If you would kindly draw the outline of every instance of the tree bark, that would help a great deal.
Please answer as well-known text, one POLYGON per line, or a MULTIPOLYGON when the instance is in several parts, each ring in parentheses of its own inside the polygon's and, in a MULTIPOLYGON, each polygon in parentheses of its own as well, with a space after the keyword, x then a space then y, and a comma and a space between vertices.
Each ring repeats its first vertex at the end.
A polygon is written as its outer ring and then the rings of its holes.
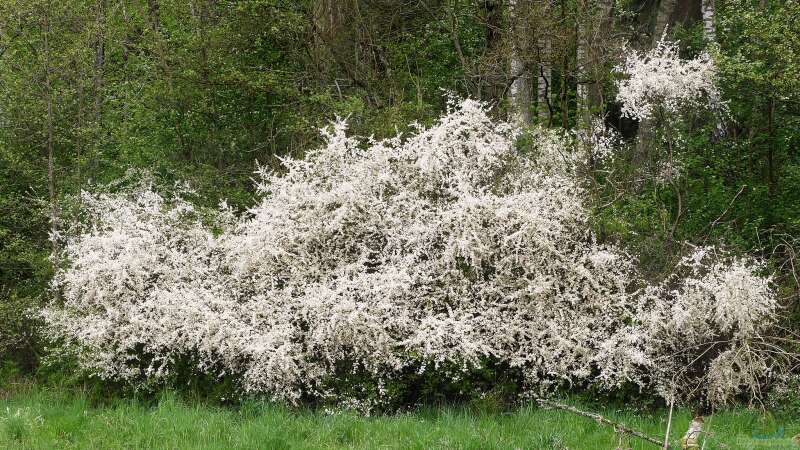
POLYGON ((569 412, 592 419, 599 423, 610 426, 617 432, 634 436, 657 446, 661 446, 661 441, 652 436, 631 428, 619 422, 611 420, 599 414, 591 412, 584 411, 569 405, 545 399, 539 399, 538 402, 541 406, 560 409, 569 412))
POLYGON ((607 60, 608 56, 602 50, 607 48, 608 42, 611 37, 614 19, 614 0, 600 0, 598 3, 598 16, 597 25, 591 47, 592 51, 591 57, 592 83, 590 86, 589 97, 590 106, 595 110, 601 110, 604 106, 603 83, 604 79, 607 74, 607 70, 603 66, 603 62, 607 60))
MULTIPOLYGON (((102 111, 104 100, 104 88, 105 50, 106 14, 107 0, 97 0, 96 5, 96 27, 94 47, 95 53, 95 57, 93 79, 94 101, 93 107, 94 125, 96 132, 93 138, 97 139, 103 135, 102 111)), ((87 172, 90 179, 96 175, 98 161, 91 157, 87 172)))
POLYGON ((602 45, 603 36, 608 32, 613 8, 614 0, 602 0, 591 2, 584 0, 581 4, 582 12, 584 17, 579 21, 577 53, 577 71, 578 75, 577 94, 579 126, 588 127, 592 120, 592 115, 600 109, 602 101, 602 90, 599 49, 602 45))
POLYGON ((537 114, 541 122, 547 117, 548 127, 552 122, 552 110, 549 99, 552 80, 552 69, 550 61, 551 53, 551 42, 549 37, 539 38, 537 45, 539 49, 539 73, 537 79, 537 114))
MULTIPOLYGON (((650 147, 654 138, 654 125, 651 119, 640 120, 634 153, 634 162, 638 165, 642 165, 650 157, 649 153, 650 147)), ((661 39, 665 34, 668 28, 671 24, 671 20, 676 6, 676 0, 661 0, 656 11, 656 15, 654 29, 651 38, 651 48, 656 47, 661 39)))
POLYGON ((510 33, 511 41, 511 53, 510 64, 512 81, 510 86, 509 93, 511 104, 511 114, 512 122, 519 126, 523 127, 531 124, 532 119, 531 112, 531 79, 526 66, 522 59, 523 40, 520 35, 523 29, 520 25, 520 9, 519 0, 509 0, 510 26, 512 32, 510 33))
MULTIPOLYGON (((486 32, 485 47, 487 54, 499 55, 497 63, 502 64, 505 56, 503 53, 503 34, 509 30, 503 28, 503 9, 501 0, 483 0, 483 6, 485 13, 486 32)), ((479 99, 498 101, 505 95, 505 82, 502 86, 491 78, 495 78, 483 72, 479 79, 477 89, 479 99), (486 94, 484 94, 484 83, 486 86, 486 94)))
POLYGON ((95 61, 94 84, 95 97, 94 108, 94 112, 96 124, 99 128, 101 125, 101 121, 103 97, 103 74, 105 63, 105 27, 106 21, 105 17, 106 5, 106 0, 98 0, 96 5, 97 9, 97 29, 95 39, 95 61))
MULTIPOLYGON (((568 128, 569 123, 569 103, 567 97, 571 58, 566 54, 564 54, 561 62, 562 66, 561 69, 560 98, 561 124, 562 128, 568 128)), ((561 1, 560 15, 561 21, 565 21, 567 16, 566 9, 567 8, 566 1, 561 1)))
POLYGON ((714 21, 715 21, 715 0, 702 0, 702 13, 704 29, 704 35, 708 44, 713 44, 717 42, 715 27, 714 21))
MULTIPOLYGON (((717 46, 717 37, 715 27, 715 0, 702 0, 701 7, 702 11, 704 34, 707 43, 711 46, 717 46)), ((715 124, 712 139, 715 142, 723 138, 727 133, 724 113, 714 106, 715 124)))
POLYGON ((589 64, 588 57, 589 30, 591 22, 587 17, 587 10, 591 8, 590 3, 586 0, 582 0, 579 5, 580 11, 583 16, 579 19, 577 28, 576 63, 576 104, 577 128, 587 127, 590 121, 587 88, 588 79, 586 70, 589 64))
POLYGON ((654 28, 651 40, 651 47, 655 47, 659 41, 666 32, 671 24, 672 17, 674 13, 676 5, 676 0, 660 0, 656 15, 654 28))
POLYGON ((53 258, 57 258, 59 253, 59 244, 57 239, 59 214, 56 191, 55 180, 54 141, 54 123, 52 73, 50 44, 51 24, 50 16, 51 10, 51 3, 48 1, 45 7, 44 16, 44 58, 46 101, 47 114, 46 121, 46 137, 48 190, 50 207, 51 239, 53 258))
POLYGON ((696 416, 692 421, 688 429, 681 440, 681 449, 700 449, 700 437, 703 432, 704 419, 700 416, 696 416))

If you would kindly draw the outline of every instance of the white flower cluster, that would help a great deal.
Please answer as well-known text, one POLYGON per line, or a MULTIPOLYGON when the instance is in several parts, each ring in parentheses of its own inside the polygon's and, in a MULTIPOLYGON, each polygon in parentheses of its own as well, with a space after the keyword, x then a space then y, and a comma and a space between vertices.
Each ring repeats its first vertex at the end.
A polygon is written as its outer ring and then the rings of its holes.
MULTIPOLYGON (((325 132, 326 145, 301 160, 285 159, 285 174, 261 173, 259 204, 238 220, 225 208, 215 234, 190 204, 178 198, 166 200, 148 189, 116 194, 84 194, 86 222, 67 234, 63 255, 68 264, 54 278, 63 300, 42 313, 51 331, 88 371, 103 377, 134 381, 164 379, 188 358, 201 373, 238 376, 243 389, 292 402, 329 393, 325 384, 345 369, 363 371, 378 380, 391 379, 402 371, 440 369, 442 378, 453 378, 492 359, 522 373, 529 386, 541 387, 553 383, 591 383, 606 387, 652 379, 656 359, 680 344, 713 338, 696 320, 740 340, 761 329, 775 304, 765 282, 742 266, 710 267, 702 278, 685 280, 675 292, 649 288, 643 297, 631 257, 614 247, 597 243, 588 231, 587 214, 576 178, 544 169, 549 164, 522 155, 514 148, 515 128, 490 121, 482 104, 468 100, 450 110, 438 123, 409 137, 365 142, 346 136, 343 122, 325 132)), ((539 151, 551 157, 557 140, 551 136, 539 151)))
POLYGON ((141 375, 134 367, 147 367, 147 375, 157 378, 165 374, 171 360, 191 350, 216 356, 216 348, 228 341, 223 317, 235 310, 220 263, 219 241, 200 221, 193 206, 179 198, 168 201, 149 189, 139 189, 132 195, 82 194, 82 202, 86 225, 76 224, 62 255, 70 264, 69 269, 57 271, 53 282, 63 293, 65 308, 48 308, 43 314, 57 336, 64 336, 77 345, 79 361, 87 368, 103 377, 129 379, 141 375))
POLYGON ((691 396, 701 396, 715 404, 722 404, 739 394, 746 393, 752 398, 760 398, 761 394, 758 390, 767 380, 780 374, 782 361, 786 355, 768 339, 777 322, 779 306, 770 285, 770 278, 759 275, 765 268, 754 261, 717 255, 713 248, 699 248, 680 263, 677 273, 658 287, 649 289, 646 295, 649 307, 642 315, 643 335, 647 336, 645 347, 653 366, 651 375, 657 382, 660 393, 666 396, 672 391, 691 396))
POLYGON ((676 113, 688 106, 698 105, 701 99, 706 98, 712 107, 719 107, 720 95, 715 84, 717 67, 710 55, 705 52, 693 59, 686 60, 680 58, 677 43, 666 41, 663 36, 656 47, 644 53, 634 50, 628 52, 624 62, 615 69, 625 77, 617 83, 618 92, 617 99, 622 103, 622 116, 638 120, 643 120, 652 117, 656 106, 662 106, 667 113, 676 113))
POLYGON ((606 125, 604 118, 598 117, 593 117, 586 128, 575 131, 575 135, 578 141, 584 148, 589 160, 597 163, 611 161, 622 144, 622 136, 614 129, 606 125))

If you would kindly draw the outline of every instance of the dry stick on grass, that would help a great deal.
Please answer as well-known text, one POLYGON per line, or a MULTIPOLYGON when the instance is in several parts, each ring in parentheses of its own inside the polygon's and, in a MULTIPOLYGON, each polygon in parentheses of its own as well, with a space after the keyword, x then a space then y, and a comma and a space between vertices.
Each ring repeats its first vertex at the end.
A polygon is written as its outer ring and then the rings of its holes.
POLYGON ((630 428, 621 423, 613 421, 600 415, 601 414, 583 411, 569 405, 543 399, 536 399, 541 406, 559 409, 596 420, 598 422, 613 427, 615 431, 637 437, 660 447, 662 446, 662 442, 659 440, 642 432, 630 428))
POLYGON ((669 413, 664 441, 663 443, 662 450, 669 450, 669 441, 671 428, 673 411, 674 403, 674 386, 673 391, 670 398, 670 406, 669 413))

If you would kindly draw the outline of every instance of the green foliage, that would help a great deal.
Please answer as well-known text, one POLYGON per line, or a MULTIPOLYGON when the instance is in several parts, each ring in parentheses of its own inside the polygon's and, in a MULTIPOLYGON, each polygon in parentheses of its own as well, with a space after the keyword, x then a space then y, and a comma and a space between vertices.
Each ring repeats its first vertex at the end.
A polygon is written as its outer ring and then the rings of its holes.
MULTIPOLYGON (((797 247, 799 203, 797 184, 798 179, 800 123, 799 73, 800 69, 800 29, 795 25, 800 17, 800 5, 796 2, 764 2, 740 0, 719 2, 717 9, 718 43, 710 48, 719 68, 719 85, 729 113, 722 116, 698 112, 668 136, 678 147, 674 149, 682 173, 675 186, 659 182, 654 168, 643 167, 634 155, 624 154, 614 162, 612 176, 600 183, 601 208, 597 211, 597 228, 601 236, 624 242, 641 261, 646 272, 655 277, 662 276, 683 252, 683 243, 722 245, 735 252, 757 254, 769 260, 777 273, 780 289, 790 305, 795 305, 799 286, 794 280, 796 272, 793 268, 797 247), (722 122, 728 133, 720 137, 715 135, 716 122, 722 122), (620 196, 620 185, 626 187, 620 196)), ((708 46, 701 22, 677 24, 670 35, 681 42, 683 57, 691 57, 708 46)), ((662 158, 664 150, 655 148, 656 158, 662 158)))
POLYGON ((48 258, 51 248, 47 238, 48 224, 45 211, 46 205, 41 199, 42 173, 36 169, 36 158, 24 158, 22 154, 13 152, 0 139, 0 208, 0 361, 6 355, 13 358, 16 364, 29 369, 36 364, 34 322, 26 313, 28 309, 37 305, 42 301, 52 270, 48 258))
POLYGON ((342 365, 333 376, 324 383, 325 392, 329 392, 330 400, 321 402, 321 406, 339 408, 343 403, 360 412, 381 413, 392 413, 423 405, 449 405, 456 404, 465 405, 474 411, 499 413, 519 405, 522 377, 518 371, 486 358, 482 367, 466 369, 452 364, 441 364, 437 367, 429 363, 422 366, 411 366, 390 379, 378 379, 357 367, 350 365, 342 365), (452 374, 459 374, 455 378, 452 374))

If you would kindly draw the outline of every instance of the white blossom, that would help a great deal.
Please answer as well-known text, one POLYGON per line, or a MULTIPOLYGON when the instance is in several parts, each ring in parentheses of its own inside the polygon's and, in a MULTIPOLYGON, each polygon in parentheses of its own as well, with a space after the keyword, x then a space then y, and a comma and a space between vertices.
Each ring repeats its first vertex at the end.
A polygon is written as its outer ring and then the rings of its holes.
POLYGON ((781 353, 768 339, 779 316, 779 307, 774 293, 770 286, 771 279, 760 275, 764 268, 757 261, 726 256, 711 248, 700 247, 682 261, 676 274, 659 286, 651 288, 647 296, 651 302, 642 314, 643 332, 646 336, 646 350, 654 364, 650 376, 656 381, 662 394, 666 395, 675 388, 679 394, 696 395, 703 392, 708 401, 720 405, 743 393, 753 398, 760 398, 759 389, 769 378, 781 371, 781 353))
POLYGON ((612 384, 617 372, 603 366, 622 362, 599 354, 605 341, 630 319, 628 287, 632 271, 631 259, 613 247, 597 244, 587 230, 581 190, 572 177, 533 170, 537 163, 514 150, 515 129, 506 123, 492 123, 481 103, 466 100, 433 126, 408 137, 367 143, 347 136, 345 123, 337 122, 323 133, 327 144, 301 160, 284 159, 285 175, 261 172, 260 203, 219 237, 212 234, 181 198, 168 201, 147 189, 121 194, 84 195, 91 226, 67 241, 64 258, 70 263, 56 278, 64 299, 63 307, 50 307, 44 314, 54 335, 78 349, 84 368, 104 377, 127 379, 168 377, 178 357, 193 357, 199 371, 241 374, 243 389, 294 401, 304 393, 319 394, 340 363, 349 361, 378 377, 387 377, 405 367, 452 365, 475 368, 486 358, 497 358, 523 370, 532 384, 542 379, 589 382, 596 371, 603 371, 612 384))
MULTIPOLYGON (((734 344, 723 347, 710 367, 706 387, 721 398, 753 384, 752 369, 726 349, 736 349, 769 325, 777 308, 767 279, 758 277, 748 262, 701 264, 702 255, 684 264, 691 275, 645 289, 631 257, 615 246, 598 243, 589 231, 583 193, 570 165, 554 164, 555 155, 572 155, 567 139, 543 132, 530 154, 521 154, 514 146, 517 130, 508 124, 491 122, 482 103, 467 100, 454 107, 431 128, 419 127, 417 134, 378 141, 348 137, 345 122, 338 121, 322 133, 326 143, 302 160, 285 159, 283 174, 259 169, 258 204, 239 218, 224 203, 213 218, 178 195, 167 200, 146 186, 114 193, 83 194, 84 218, 65 233, 63 262, 54 282, 63 300, 42 312, 51 337, 87 371, 98 376, 138 383, 167 381, 179 366, 217 376, 234 375, 243 390, 293 402, 305 397, 339 396, 330 382, 347 370, 364 372, 380 383, 407 371, 438 370, 437 376, 453 381, 488 361, 500 362, 522 374, 531 390, 558 384, 592 384, 609 389, 629 382, 663 387, 685 359, 671 355, 685 347, 724 337, 734 344)), ((376 403, 342 394, 341 403, 369 407, 376 403)))
POLYGON ((622 139, 619 133, 611 127, 607 126, 604 119, 599 117, 593 117, 587 127, 579 130, 575 132, 578 140, 584 147, 589 158, 596 162, 609 161, 613 159, 614 155, 621 145, 622 139))
POLYGON ((652 117, 657 107, 662 107, 666 113, 676 113, 687 107, 700 105, 703 98, 714 108, 720 108, 720 95, 715 83, 717 69, 714 61, 708 53, 704 52, 692 59, 680 59, 678 43, 667 41, 664 36, 654 48, 644 53, 630 49, 626 55, 625 61, 615 69, 623 75, 623 79, 617 82, 618 93, 616 99, 622 103, 622 115, 637 120, 642 120, 652 117))

